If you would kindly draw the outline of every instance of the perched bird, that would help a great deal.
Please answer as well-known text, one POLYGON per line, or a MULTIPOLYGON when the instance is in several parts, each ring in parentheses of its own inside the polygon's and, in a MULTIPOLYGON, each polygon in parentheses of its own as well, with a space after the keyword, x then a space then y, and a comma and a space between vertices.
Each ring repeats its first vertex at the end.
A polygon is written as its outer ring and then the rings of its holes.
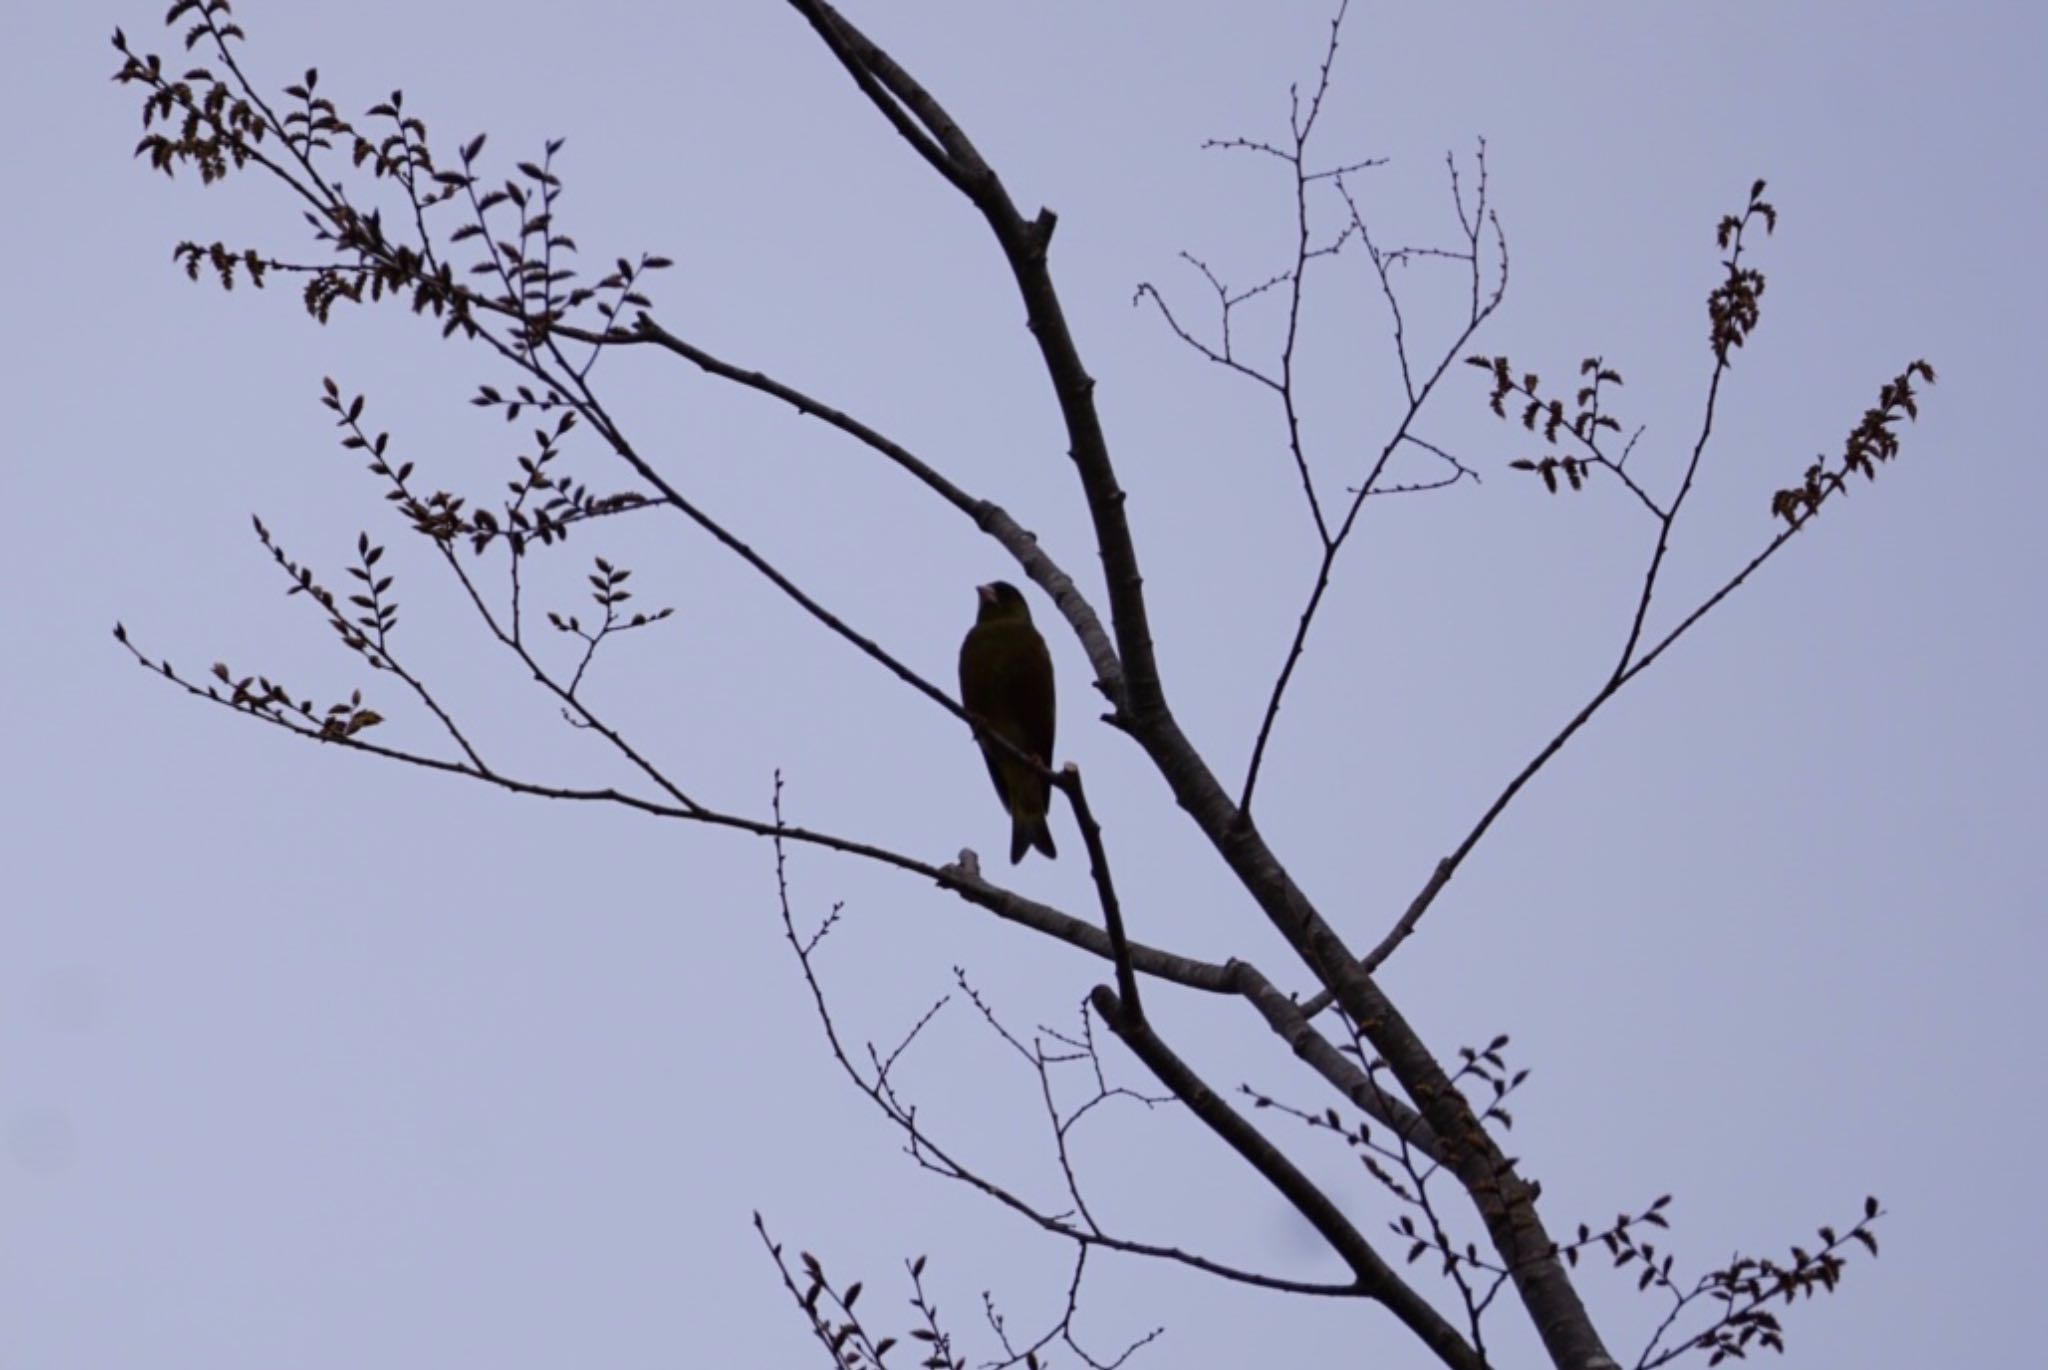
MULTIPOLYGON (((1045 642, 1032 624, 1026 599, 1014 585, 1000 581, 978 586, 979 606, 976 622, 962 642, 959 666, 961 702, 989 730, 1047 766, 1051 763, 1055 732, 1055 698, 1053 668, 1045 642)), ((1051 783, 991 740, 980 741, 991 779, 1012 820, 1011 861, 1016 865, 1031 846, 1053 859, 1056 852, 1047 821, 1051 783)))

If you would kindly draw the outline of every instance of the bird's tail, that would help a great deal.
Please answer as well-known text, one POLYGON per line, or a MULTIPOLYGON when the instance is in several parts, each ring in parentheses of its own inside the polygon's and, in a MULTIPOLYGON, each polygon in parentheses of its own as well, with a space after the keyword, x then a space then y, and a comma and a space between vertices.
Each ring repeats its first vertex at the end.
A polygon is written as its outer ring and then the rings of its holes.
POLYGON ((1049 828, 1047 815, 1041 813, 1034 815, 1014 814, 1011 853, 1012 865, 1020 862, 1027 850, 1035 848, 1049 859, 1056 859, 1057 853, 1049 828))

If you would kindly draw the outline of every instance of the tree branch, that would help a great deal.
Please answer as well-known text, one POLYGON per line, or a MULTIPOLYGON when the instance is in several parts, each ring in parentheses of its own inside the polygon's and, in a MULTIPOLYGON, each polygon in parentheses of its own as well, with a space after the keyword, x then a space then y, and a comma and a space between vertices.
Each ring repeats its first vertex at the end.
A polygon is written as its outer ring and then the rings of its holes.
POLYGON ((1458 1174, 1480 1212, 1555 1363, 1571 1370, 1604 1370, 1615 1365, 1557 1259, 1525 1185, 1478 1123, 1440 1065, 1291 878, 1243 811, 1233 804, 1168 708, 1153 651, 1137 558, 1110 456, 1093 403, 1093 381, 1080 360, 1047 266, 1046 248, 1055 218, 1047 211, 1028 223, 1018 214, 1000 181, 933 98, 823 0, 789 0, 818 28, 864 91, 901 130, 907 109, 948 156, 947 177, 983 211, 1013 272, 1065 422, 1103 560, 1127 694, 1118 720, 1145 749, 1175 795, 1274 925, 1370 1036, 1398 1080, 1446 1146, 1459 1151, 1458 1174), (903 107, 877 99, 878 86, 903 107))
POLYGON ((1163 1041, 1141 1016, 1131 1013, 1105 985, 1094 990, 1089 1003, 1133 1053, 1216 1135, 1225 1141, 1301 1214, 1352 1269, 1361 1291, 1390 1310, 1444 1365, 1463 1370, 1482 1370, 1485 1364, 1453 1326, 1401 1279, 1321 1189, 1287 1159, 1285 1155, 1202 1081, 1163 1041))
POLYGON ((1028 222, 1017 210, 1004 185, 943 107, 884 51, 823 0, 789 0, 818 31, 864 93, 907 140, 980 210, 993 232, 1015 277, 1068 433, 1103 562, 1126 697, 1111 700, 1120 718, 1154 713, 1165 708, 1136 551, 1124 511, 1125 493, 1118 484, 1093 399, 1094 382, 1081 362, 1047 266, 1046 252, 1057 218, 1047 209, 1028 222))
MULTIPOLYGON (((240 699, 186 678, 167 662, 145 655, 118 624, 114 636, 137 663, 195 698, 284 730, 294 737, 492 786, 510 793, 545 799, 614 805, 658 818, 691 822, 761 837, 775 837, 867 860, 931 880, 935 885, 1009 922, 1064 942, 1114 965, 1117 954, 1106 931, 1093 924, 987 881, 972 853, 964 851, 956 862, 938 866, 878 845, 827 832, 775 823, 711 808, 670 789, 674 802, 661 802, 612 787, 569 787, 528 780, 498 770, 375 743, 358 734, 323 733, 318 712, 303 712, 283 693, 251 692, 240 699)), ((1133 971, 1212 995, 1232 993, 1231 969, 1133 941, 1127 950, 1133 971)))

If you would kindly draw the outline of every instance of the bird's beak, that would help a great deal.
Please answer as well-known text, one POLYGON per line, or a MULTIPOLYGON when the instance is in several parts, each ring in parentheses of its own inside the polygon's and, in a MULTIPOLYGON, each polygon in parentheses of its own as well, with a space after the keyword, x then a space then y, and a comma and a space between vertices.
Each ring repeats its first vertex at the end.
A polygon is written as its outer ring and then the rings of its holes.
POLYGON ((993 583, 978 585, 976 591, 979 602, 983 605, 994 604, 995 594, 993 583))

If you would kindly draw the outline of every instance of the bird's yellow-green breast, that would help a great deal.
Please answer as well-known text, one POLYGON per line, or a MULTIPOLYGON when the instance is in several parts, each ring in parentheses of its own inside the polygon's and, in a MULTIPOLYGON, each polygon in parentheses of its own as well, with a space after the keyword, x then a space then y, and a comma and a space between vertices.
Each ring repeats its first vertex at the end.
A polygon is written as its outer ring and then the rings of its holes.
MULTIPOLYGON (((980 601, 976 622, 962 643, 959 668, 962 705, 991 731, 1048 767, 1052 764, 1056 715, 1053 669, 1046 643, 1032 624, 1028 604, 1016 586, 1000 581, 977 587, 980 601)), ((1057 856, 1048 825, 1050 782, 999 746, 984 740, 982 749, 992 782, 1012 821, 1011 859, 1014 865, 1033 846, 1049 858, 1057 856)))

